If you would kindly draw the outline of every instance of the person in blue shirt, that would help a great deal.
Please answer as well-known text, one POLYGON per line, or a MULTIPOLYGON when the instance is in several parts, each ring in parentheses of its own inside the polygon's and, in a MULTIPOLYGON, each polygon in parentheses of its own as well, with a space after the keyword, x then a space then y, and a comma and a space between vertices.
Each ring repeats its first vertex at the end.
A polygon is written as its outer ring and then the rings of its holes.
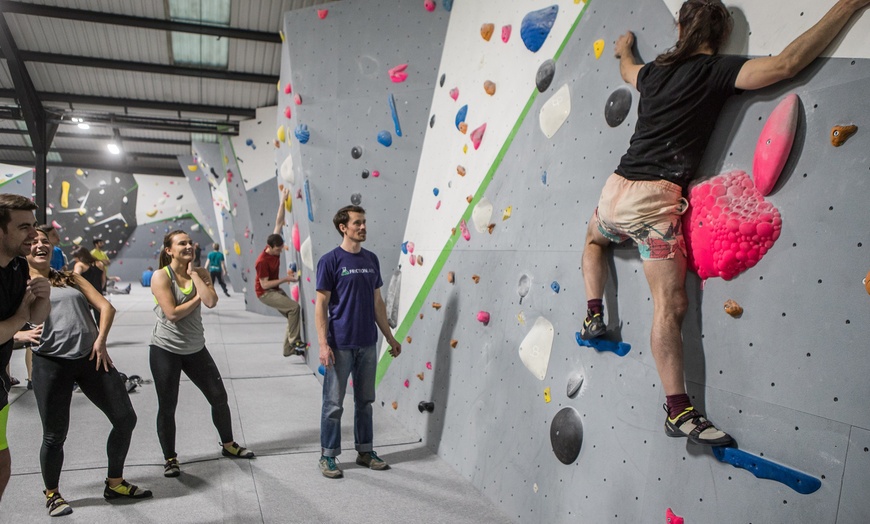
POLYGON ((68 259, 59 246, 61 238, 55 228, 50 224, 41 225, 41 230, 46 232, 49 240, 53 246, 52 256, 50 262, 50 267, 57 271, 61 271, 65 270, 68 264, 68 259))
POLYGON ((336 466, 335 459, 341 452, 341 419, 348 376, 353 377, 355 415, 354 420, 355 449, 358 453, 356 463, 374 470, 383 470, 389 467, 373 450, 372 404, 375 399, 375 382, 378 358, 377 343, 379 329, 390 346, 390 353, 395 359, 401 352, 401 345, 391 333, 384 301, 379 290, 383 284, 377 255, 361 247, 367 236, 365 210, 358 206, 346 206, 338 211, 332 222, 342 237, 342 244, 319 259, 317 267, 317 292, 315 316, 319 345, 320 362, 325 368, 321 422, 321 438, 322 454, 319 463, 322 474, 329 478, 341 478, 344 472, 336 466))

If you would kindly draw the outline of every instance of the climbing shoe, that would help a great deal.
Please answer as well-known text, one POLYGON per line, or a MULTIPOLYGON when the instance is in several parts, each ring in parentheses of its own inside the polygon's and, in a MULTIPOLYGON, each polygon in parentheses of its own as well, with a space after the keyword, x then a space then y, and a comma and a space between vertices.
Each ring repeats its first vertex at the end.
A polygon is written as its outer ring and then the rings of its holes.
POLYGON ((176 456, 167 460, 164 465, 164 477, 177 477, 181 475, 180 466, 176 456))
MULTIPOLYGON (((675 418, 671 418, 666 415, 665 428, 666 434, 670 437, 685 437, 694 443, 715 446, 725 446, 733 444, 733 438, 726 433, 718 429, 699 412, 690 406, 683 411, 675 418)), ((667 413, 667 405, 663 405, 667 413)))
POLYGON ((121 484, 111 488, 107 479, 103 497, 107 500, 122 498, 138 499, 151 498, 153 493, 150 490, 144 489, 129 483, 125 480, 122 480, 121 484))
POLYGON ((233 442, 229 448, 222 446, 222 455, 228 457, 235 458, 239 458, 250 459, 255 458, 254 452, 246 448, 242 447, 237 443, 233 442))
POLYGON ((377 455, 374 451, 357 453, 356 464, 367 467, 373 470, 382 470, 389 469, 389 465, 377 455))
POLYGON ((584 340, 590 340, 604 335, 606 331, 606 326, 603 320, 603 317, 601 313, 594 313, 591 311, 587 311, 587 316, 584 322, 581 337, 584 340))
POLYGON ((49 516, 54 517, 65 516, 70 514, 74 511, 58 492, 49 495, 44 491, 43 492, 46 496, 46 506, 49 516))
POLYGON ((334 457, 321 456, 319 463, 319 467, 321 472, 325 477, 330 478, 342 478, 343 474, 342 470, 337 467, 334 457))
POLYGON ((306 347, 307 349, 307 344, 300 340, 298 340, 294 345, 293 349, 294 349, 296 355, 305 355, 306 347))

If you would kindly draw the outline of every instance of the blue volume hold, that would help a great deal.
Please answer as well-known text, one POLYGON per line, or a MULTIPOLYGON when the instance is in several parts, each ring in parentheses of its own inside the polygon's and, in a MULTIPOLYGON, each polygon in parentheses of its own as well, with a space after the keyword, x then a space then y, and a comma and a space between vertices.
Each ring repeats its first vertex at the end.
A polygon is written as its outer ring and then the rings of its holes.
POLYGON ((468 105, 466 104, 459 109, 456 115, 455 120, 455 125, 458 131, 461 123, 465 122, 467 114, 468 109, 468 105))
POLYGON ((586 347, 590 347, 600 352, 608 351, 612 352, 618 356, 623 357, 628 354, 631 348, 630 344, 623 342, 615 342, 601 338, 597 338, 589 340, 582 340, 580 332, 575 332, 575 339, 580 346, 586 347))
POLYGON ((312 222, 314 221, 312 206, 310 194, 310 187, 309 180, 306 179, 304 183, 304 190, 308 216, 309 221, 312 222))
POLYGON ((299 124, 295 129, 294 133, 296 137, 300 144, 304 144, 308 142, 310 137, 310 133, 306 124, 299 124))
POLYGON ((386 147, 391 146, 392 142, 392 137, 389 131, 383 130, 378 133, 377 138, 378 142, 382 145, 386 147))
POLYGON ((402 136, 402 132, 397 113, 394 97, 392 93, 390 93, 388 101, 395 127, 396 135, 400 137, 402 136))
POLYGON ((552 5, 552 6, 535 11, 530 12, 523 18, 521 26, 521 38, 528 49, 533 52, 537 52, 542 46, 550 32, 553 26, 558 13, 558 5, 552 5))
POLYGON ((771 461, 762 457, 757 456, 733 447, 716 446, 712 448, 713 453, 717 460, 748 471, 758 478, 773 480, 781 483, 801 494, 812 494, 821 487, 821 481, 814 477, 771 461))

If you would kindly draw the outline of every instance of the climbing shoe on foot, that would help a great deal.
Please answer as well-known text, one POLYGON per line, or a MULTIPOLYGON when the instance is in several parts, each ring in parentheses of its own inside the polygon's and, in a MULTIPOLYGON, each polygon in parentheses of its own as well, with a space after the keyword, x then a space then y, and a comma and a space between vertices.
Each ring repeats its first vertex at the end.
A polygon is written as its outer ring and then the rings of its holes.
POLYGON ((178 459, 174 457, 167 460, 164 465, 164 477, 177 477, 181 474, 180 467, 178 459))
MULTIPOLYGON (((733 443, 733 438, 726 433, 718 429, 699 412, 690 406, 680 413, 677 417, 673 419, 666 415, 665 430, 666 434, 670 437, 685 437, 694 443, 715 446, 726 446, 733 443)), ((665 410, 667 413, 667 405, 664 405, 665 410)))
POLYGON ((307 344, 300 340, 295 343, 293 348, 296 355, 305 355, 306 347, 307 349, 307 344))
POLYGON ((121 484, 114 487, 110 487, 107 479, 105 483, 106 485, 103 496, 107 500, 122 498, 139 499, 152 498, 152 493, 150 490, 144 489, 129 483, 125 480, 122 480, 121 484))
POLYGON ((222 455, 233 458, 239 458, 250 459, 255 458, 254 452, 246 448, 242 447, 237 443, 233 442, 229 448, 222 446, 222 455))
POLYGON ((603 320, 602 314, 588 311, 587 316, 584 322, 581 337, 584 340, 590 340, 604 335, 606 331, 606 326, 603 320))
POLYGON ((49 496, 44 490, 43 492, 46 496, 46 506, 49 516, 54 517, 65 516, 70 514, 74 511, 58 492, 55 492, 49 496))
POLYGON ((374 451, 357 453, 356 464, 367 467, 373 470, 382 470, 389 469, 389 465, 377 455, 374 451))
POLYGON ((335 458, 331 457, 321 456, 319 463, 319 467, 324 477, 331 478, 342 478, 343 474, 342 470, 336 465, 335 458))

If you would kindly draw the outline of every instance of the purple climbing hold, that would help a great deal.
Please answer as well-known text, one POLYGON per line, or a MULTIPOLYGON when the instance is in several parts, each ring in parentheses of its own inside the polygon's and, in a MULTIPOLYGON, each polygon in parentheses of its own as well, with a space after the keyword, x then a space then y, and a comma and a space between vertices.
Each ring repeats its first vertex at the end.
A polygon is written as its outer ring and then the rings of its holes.
POLYGON ((535 11, 530 12, 523 18, 520 32, 521 38, 528 49, 533 52, 537 52, 543 45, 553 26, 558 13, 558 5, 552 5, 552 6, 535 11))

